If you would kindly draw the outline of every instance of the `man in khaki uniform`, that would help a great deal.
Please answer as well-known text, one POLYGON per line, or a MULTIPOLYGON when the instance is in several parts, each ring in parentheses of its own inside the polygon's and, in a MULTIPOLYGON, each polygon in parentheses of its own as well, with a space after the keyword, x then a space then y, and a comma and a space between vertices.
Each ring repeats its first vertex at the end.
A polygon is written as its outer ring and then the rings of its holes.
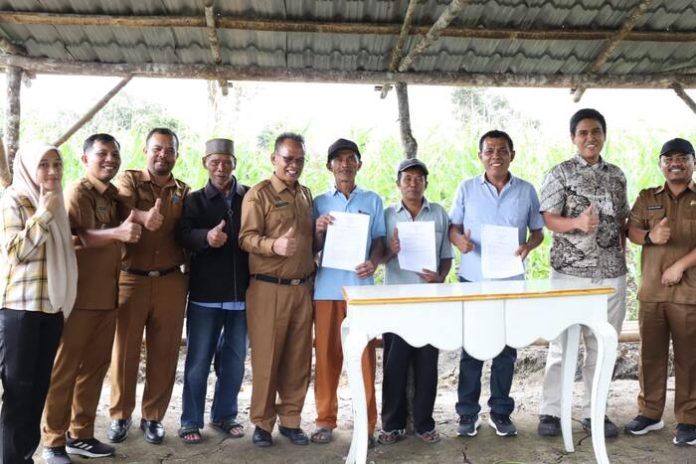
POLYGON ((625 432, 634 435, 641 435, 665 427, 662 419, 665 403, 670 337, 673 345, 675 373, 675 416, 678 423, 673 443, 678 446, 696 445, 696 292, 696 187, 692 179, 694 168, 694 148, 687 140, 676 138, 665 143, 660 153, 659 166, 666 180, 663 186, 642 190, 631 211, 629 219, 629 239, 642 247, 642 278, 638 293, 640 337, 640 393, 638 397, 639 415, 625 426, 625 432))
POLYGON ((115 449, 94 438, 94 422, 103 381, 109 365, 116 321, 118 300, 118 280, 121 264, 121 242, 136 242, 141 235, 141 226, 129 218, 119 225, 117 190, 110 182, 117 173, 121 163, 119 144, 110 134, 94 134, 85 140, 81 161, 86 166, 85 176, 66 191, 66 204, 75 245, 79 273, 76 302, 70 317, 66 322, 53 369, 50 387, 45 405, 42 430, 44 448, 43 456, 48 464, 66 464, 71 462, 66 453, 90 457, 103 457, 113 455, 115 449))
POLYGON ((265 447, 273 445, 271 435, 276 419, 280 420, 279 431, 294 444, 308 445, 308 438, 300 427, 301 413, 309 383, 311 360, 311 344, 312 308, 311 279, 314 269, 312 248, 313 242, 312 198, 309 190, 298 182, 305 163, 304 139, 299 134, 285 133, 276 138, 274 151, 271 156, 274 172, 270 179, 260 182, 247 193, 242 203, 242 221, 239 237, 240 246, 249 253, 250 285, 246 293, 248 330, 250 341, 253 385, 251 401, 250 418, 256 427, 251 440, 256 446, 265 447))
POLYGON ((162 423, 172 392, 182 331, 187 289, 187 278, 180 270, 185 261, 185 251, 175 240, 175 231, 182 212, 183 199, 189 191, 189 186, 172 176, 171 172, 177 159, 178 139, 171 129, 155 128, 148 134, 144 150, 148 168, 141 171, 129 170, 118 176, 116 183, 124 205, 122 218, 134 212, 136 222, 142 223, 146 229, 138 242, 126 246, 119 283, 119 310, 111 368, 111 402, 110 413, 112 422, 107 433, 108 438, 115 443, 125 440, 135 405, 135 396, 143 333, 146 332, 146 361, 145 384, 142 401, 141 426, 146 441, 155 444, 161 443, 165 433, 162 423))

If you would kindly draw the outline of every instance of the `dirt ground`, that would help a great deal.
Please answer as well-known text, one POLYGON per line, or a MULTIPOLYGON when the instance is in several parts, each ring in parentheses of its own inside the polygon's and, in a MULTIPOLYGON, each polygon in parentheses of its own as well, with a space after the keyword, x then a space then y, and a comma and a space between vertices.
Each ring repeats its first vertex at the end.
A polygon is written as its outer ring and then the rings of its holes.
MULTIPOLYGON (((565 453, 561 438, 543 439, 536 434, 537 418, 546 349, 537 347, 520 350, 516 377, 512 393, 517 403, 513 418, 518 427, 519 436, 510 438, 497 437, 484 418, 484 424, 476 437, 463 439, 456 436, 457 418, 454 410, 458 370, 458 356, 456 352, 442 352, 440 358, 440 379, 434 417, 443 441, 434 445, 426 444, 412 434, 402 442, 389 446, 379 445, 368 453, 368 463, 438 463, 469 464, 594 463, 591 438, 581 429, 579 411, 581 383, 577 382, 573 416, 573 437, 576 448, 575 453, 565 453)), ((146 464, 201 463, 209 464, 228 463, 289 463, 342 463, 347 455, 352 431, 352 420, 350 412, 350 395, 346 378, 342 379, 339 394, 340 404, 339 427, 334 434, 334 441, 328 445, 293 446, 276 431, 273 436, 275 446, 260 450, 251 444, 250 437, 253 426, 246 422, 246 437, 237 440, 226 438, 210 428, 203 429, 204 443, 199 445, 184 445, 176 435, 181 408, 183 360, 183 348, 174 393, 165 421, 167 435, 162 445, 146 444, 137 426, 140 420, 137 408, 133 418, 134 426, 128 439, 117 446, 117 456, 88 462, 93 463, 139 463, 146 464)), ((673 412, 673 378, 670 378, 670 393, 665 417, 666 429, 639 438, 623 435, 607 442, 611 463, 672 464, 696 463, 696 448, 678 448, 671 443, 675 422, 673 412)), ((637 382, 635 378, 637 347, 624 344, 621 348, 615 376, 619 378, 611 384, 608 414, 620 426, 636 415, 637 382)), ((105 440, 105 428, 108 423, 108 382, 106 383, 98 412, 97 437, 105 440)), ((247 372, 240 398, 240 421, 247 422, 250 396, 250 369, 247 365, 247 372)), ((311 385, 303 413, 303 428, 310 433, 315 410, 311 385)), ((487 412, 486 401, 488 376, 486 374, 482 398, 483 412, 487 412)), ((73 457, 75 463, 87 462, 79 457, 73 457)), ((381 391, 381 378, 378 372, 378 392, 381 391)), ((214 374, 210 375, 210 386, 214 381, 214 374)), ((208 407, 212 399, 209 387, 208 407)))

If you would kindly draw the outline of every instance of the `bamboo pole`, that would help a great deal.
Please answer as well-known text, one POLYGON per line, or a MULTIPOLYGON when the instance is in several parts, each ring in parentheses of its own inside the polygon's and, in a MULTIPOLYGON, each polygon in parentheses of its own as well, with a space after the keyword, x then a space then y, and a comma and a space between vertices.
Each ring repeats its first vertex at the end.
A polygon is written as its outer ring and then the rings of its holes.
MULTIPOLYGON (((27 25, 33 24, 55 26, 94 26, 148 28, 206 28, 206 19, 198 16, 180 16, 164 15, 158 16, 71 14, 35 12, 0 11, 0 23, 27 25)), ((232 16, 217 16, 216 21, 217 28, 224 29, 283 32, 328 33, 350 34, 399 35, 403 25, 398 23, 331 22, 307 20, 273 19, 255 19, 232 16)), ((448 37, 491 39, 592 41, 609 40, 617 30, 577 29, 546 29, 524 30, 509 28, 471 28, 451 26, 442 30, 440 36, 448 37)), ((696 42, 696 31, 643 30, 630 32, 622 39, 626 41, 667 42, 696 42)), ((412 25, 410 35, 422 35, 427 33, 429 26, 412 25)))
POLYGON ((92 119, 96 113, 100 111, 133 77, 129 75, 124 78, 102 98, 81 118, 53 143, 57 148, 64 143, 76 132, 92 119))
POLYGON ((696 113, 696 103, 685 91, 681 84, 675 81, 671 86, 679 98, 683 100, 692 111, 692 112, 696 113))
POLYGON ((247 67, 228 66, 149 63, 139 64, 82 62, 32 58, 0 54, 0 67, 16 66, 32 72, 52 74, 110 76, 122 76, 216 80, 221 78, 229 80, 251 81, 315 82, 369 84, 405 82, 409 84, 484 87, 525 87, 576 88, 580 86, 602 88, 669 89, 676 80, 685 88, 696 88, 696 74, 677 74, 673 73, 610 75, 587 74, 579 75, 493 73, 431 72, 409 72, 399 73, 364 71, 345 71, 251 66, 247 67))
MULTIPOLYGON (((417 0, 410 0, 404 18, 401 30, 397 42, 393 48, 389 67, 389 71, 394 72, 396 71, 403 56, 403 49, 411 27, 414 13, 416 8, 417 0)), ((381 86, 380 98, 385 99, 391 87, 391 84, 385 84, 381 86)))

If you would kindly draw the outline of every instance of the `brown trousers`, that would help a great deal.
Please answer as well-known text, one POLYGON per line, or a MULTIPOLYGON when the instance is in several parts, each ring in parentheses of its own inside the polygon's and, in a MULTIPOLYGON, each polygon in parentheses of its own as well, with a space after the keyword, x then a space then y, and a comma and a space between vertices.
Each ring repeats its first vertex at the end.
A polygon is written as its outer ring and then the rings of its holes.
POLYGON ((311 339, 312 317, 311 285, 290 286, 263 282, 252 279, 246 295, 248 332, 250 341, 252 374, 252 390, 250 412, 250 422, 267 431, 272 432, 277 416, 283 426, 293 428, 300 427, 302 409, 310 380, 312 337, 311 339))
POLYGON ((675 416, 678 423, 696 424, 696 305, 690 305, 670 303, 650 303, 641 301, 639 311, 639 324, 641 340, 640 351, 640 393, 638 398, 639 414, 654 419, 661 418, 665 407, 669 344, 671 335, 673 345, 675 372, 675 397, 674 404, 675 416))
POLYGON ((109 366, 118 310, 87 310, 75 308, 65 323, 62 336, 51 375, 51 382, 45 406, 42 424, 42 438, 45 447, 65 446, 65 434, 68 430, 72 438, 86 439, 94 437, 94 424, 103 381, 109 366))
POLYGON ((114 419, 129 419, 135 407, 135 398, 143 335, 144 330, 146 335, 146 358, 145 383, 140 414, 143 419, 161 421, 164 417, 172 394, 181 339, 188 285, 188 278, 177 271, 161 277, 144 277, 132 275, 122 272, 119 281, 119 312, 117 320, 111 367, 111 399, 110 416, 114 419))
MULTIPOLYGON (((336 428, 338 406, 337 391, 343 363, 343 356, 341 340, 341 325, 347 314, 347 306, 344 300, 316 300, 314 304, 315 346, 315 376, 314 387, 317 416, 315 423, 317 427, 336 428)), ((376 368, 375 339, 368 343, 362 357, 362 370, 368 408, 368 432, 372 435, 376 427, 377 415, 375 389, 374 385, 376 368)))

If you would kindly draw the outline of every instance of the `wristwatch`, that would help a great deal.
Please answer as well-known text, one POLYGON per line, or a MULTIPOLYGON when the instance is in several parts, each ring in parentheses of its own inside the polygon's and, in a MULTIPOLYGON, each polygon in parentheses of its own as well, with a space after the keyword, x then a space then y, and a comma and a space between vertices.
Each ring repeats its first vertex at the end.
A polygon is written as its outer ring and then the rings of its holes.
POLYGON ((650 237, 650 231, 648 231, 645 235, 644 239, 643 246, 648 246, 653 245, 653 243, 650 237))

